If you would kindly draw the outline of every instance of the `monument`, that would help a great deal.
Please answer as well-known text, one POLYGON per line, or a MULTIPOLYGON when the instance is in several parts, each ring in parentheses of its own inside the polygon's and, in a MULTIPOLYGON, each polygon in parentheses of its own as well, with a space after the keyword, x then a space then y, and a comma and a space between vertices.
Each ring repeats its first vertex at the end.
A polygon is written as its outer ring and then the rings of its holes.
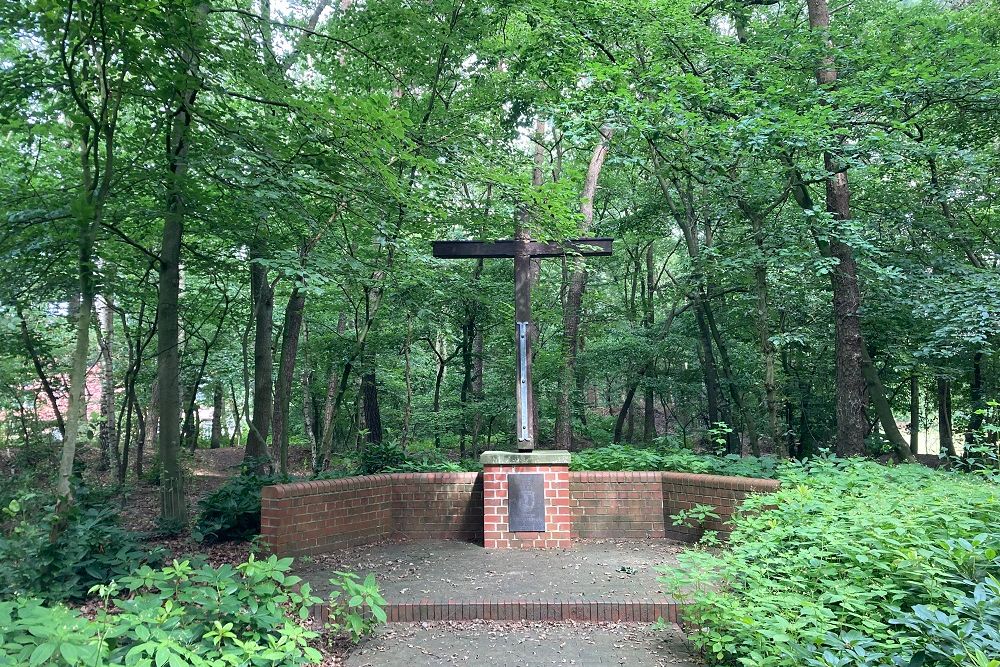
POLYGON ((532 258, 576 256, 607 256, 612 254, 612 238, 580 238, 557 242, 535 242, 520 224, 514 239, 491 241, 466 240, 433 242, 433 256, 444 259, 475 258, 514 258, 515 288, 514 330, 516 343, 515 384, 515 428, 518 452, 484 452, 481 457, 484 468, 484 545, 487 549, 507 548, 566 548, 570 546, 569 470, 570 454, 566 451, 535 451, 534 396, 531 375, 531 292, 530 265, 532 258))

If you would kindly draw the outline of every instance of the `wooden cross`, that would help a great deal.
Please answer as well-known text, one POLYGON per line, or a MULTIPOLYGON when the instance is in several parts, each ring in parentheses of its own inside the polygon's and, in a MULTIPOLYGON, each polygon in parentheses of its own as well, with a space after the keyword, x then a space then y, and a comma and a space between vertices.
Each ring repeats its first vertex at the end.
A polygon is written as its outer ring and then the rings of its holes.
POLYGON ((535 447, 533 416, 534 399, 531 375, 531 342, 530 338, 531 322, 531 303, 530 262, 532 258, 557 257, 570 255, 595 256, 607 256, 612 254, 612 238, 581 238, 558 242, 536 242, 525 233, 519 231, 516 239, 500 240, 491 242, 473 240, 451 241, 433 241, 433 257, 445 259, 472 258, 513 258, 515 266, 515 332, 517 344, 516 349, 516 429, 519 451, 532 451, 535 447))

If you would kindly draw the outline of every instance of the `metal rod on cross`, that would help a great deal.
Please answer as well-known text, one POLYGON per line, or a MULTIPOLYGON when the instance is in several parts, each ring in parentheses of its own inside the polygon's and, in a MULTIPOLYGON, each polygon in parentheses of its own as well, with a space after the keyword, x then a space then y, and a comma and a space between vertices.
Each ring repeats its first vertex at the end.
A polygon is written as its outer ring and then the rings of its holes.
POLYGON ((612 238, 580 238, 557 242, 539 242, 532 240, 523 226, 519 225, 515 238, 490 242, 474 240, 448 241, 433 241, 433 257, 445 259, 474 258, 513 258, 515 267, 515 319, 516 363, 515 397, 516 401, 515 429, 519 451, 531 451, 535 448, 533 415, 534 395, 531 374, 531 292, 530 263, 532 258, 557 257, 570 255, 597 256, 608 256, 612 254, 612 238))

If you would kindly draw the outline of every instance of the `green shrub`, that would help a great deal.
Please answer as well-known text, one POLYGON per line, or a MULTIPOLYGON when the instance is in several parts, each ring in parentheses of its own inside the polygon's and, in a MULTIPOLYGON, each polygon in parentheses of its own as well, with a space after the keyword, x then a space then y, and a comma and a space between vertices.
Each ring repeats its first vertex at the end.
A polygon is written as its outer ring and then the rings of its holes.
POLYGON ((772 478, 776 475, 777 461, 774 457, 741 457, 737 455, 718 456, 697 453, 682 449, 640 448, 628 445, 614 444, 573 454, 570 469, 576 471, 669 471, 766 478, 772 478))
POLYGON ((0 666, 43 665, 106 667, 113 665, 151 665, 175 667, 258 666, 292 667, 318 662, 322 656, 307 644, 317 636, 288 616, 306 619, 311 605, 320 601, 309 593, 309 585, 288 574, 292 560, 273 557, 258 561, 253 558, 235 568, 228 564, 215 568, 178 561, 159 571, 145 566, 116 584, 96 588, 104 604, 92 620, 62 606, 45 606, 30 597, 0 603, 0 666))
POLYGON ((385 473, 414 472, 461 472, 482 470, 482 465, 477 461, 469 459, 458 462, 449 459, 442 451, 427 447, 416 447, 405 453, 398 446, 391 444, 369 445, 362 454, 355 473, 361 475, 385 473))
POLYGON ((160 549, 151 551, 142 544, 143 535, 121 528, 114 508, 85 506, 87 495, 81 494, 76 505, 65 518, 65 524, 54 541, 50 538, 57 519, 53 499, 27 493, 22 498, 13 500, 0 510, 4 519, 0 533, 0 597, 18 595, 53 600, 83 599, 93 585, 124 576, 142 564, 158 564, 164 555, 160 549))
POLYGON ((326 628, 336 633, 347 633, 354 642, 373 633, 378 625, 386 623, 387 617, 384 607, 387 603, 382 596, 373 574, 369 573, 362 582, 355 573, 335 571, 335 577, 329 580, 333 588, 329 599, 330 619, 326 628))
POLYGON ((380 472, 393 473, 416 472, 463 472, 465 471, 462 465, 458 463, 449 461, 435 461, 424 459, 422 460, 408 460, 399 465, 388 468, 380 472))
POLYGON ((691 601, 684 618, 695 629, 691 638, 715 664, 761 667, 798 667, 802 665, 902 666, 972 664, 977 650, 994 658, 985 607, 992 604, 990 577, 1000 576, 997 542, 1000 529, 998 486, 971 475, 930 470, 921 466, 886 467, 863 460, 817 459, 805 464, 787 464, 780 470, 781 489, 774 494, 749 497, 733 520, 734 531, 727 550, 717 554, 694 550, 680 555, 680 565, 664 572, 668 590, 691 601), (954 663, 939 657, 955 647, 947 628, 962 638, 973 637, 975 642, 962 647, 969 655, 954 663), (960 619, 939 624, 940 618, 930 610, 943 611, 960 619))
POLYGON ((199 501, 199 512, 191 535, 198 541, 219 541, 233 539, 244 539, 260 532, 261 490, 264 486, 280 483, 287 480, 277 476, 259 475, 251 471, 230 478, 218 489, 199 501))
POLYGON ((369 444, 365 446, 360 456, 356 470, 356 475, 369 475, 376 474, 405 463, 407 459, 405 453, 395 444, 384 443, 380 444, 369 444))

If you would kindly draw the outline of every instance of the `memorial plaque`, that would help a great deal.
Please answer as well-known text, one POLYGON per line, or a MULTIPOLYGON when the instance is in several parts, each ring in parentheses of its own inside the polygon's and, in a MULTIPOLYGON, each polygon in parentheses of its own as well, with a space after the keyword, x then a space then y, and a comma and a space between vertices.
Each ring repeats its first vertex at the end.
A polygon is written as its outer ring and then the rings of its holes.
POLYGON ((544 474, 536 473, 516 473, 507 475, 508 499, 509 532, 545 532, 544 474))

